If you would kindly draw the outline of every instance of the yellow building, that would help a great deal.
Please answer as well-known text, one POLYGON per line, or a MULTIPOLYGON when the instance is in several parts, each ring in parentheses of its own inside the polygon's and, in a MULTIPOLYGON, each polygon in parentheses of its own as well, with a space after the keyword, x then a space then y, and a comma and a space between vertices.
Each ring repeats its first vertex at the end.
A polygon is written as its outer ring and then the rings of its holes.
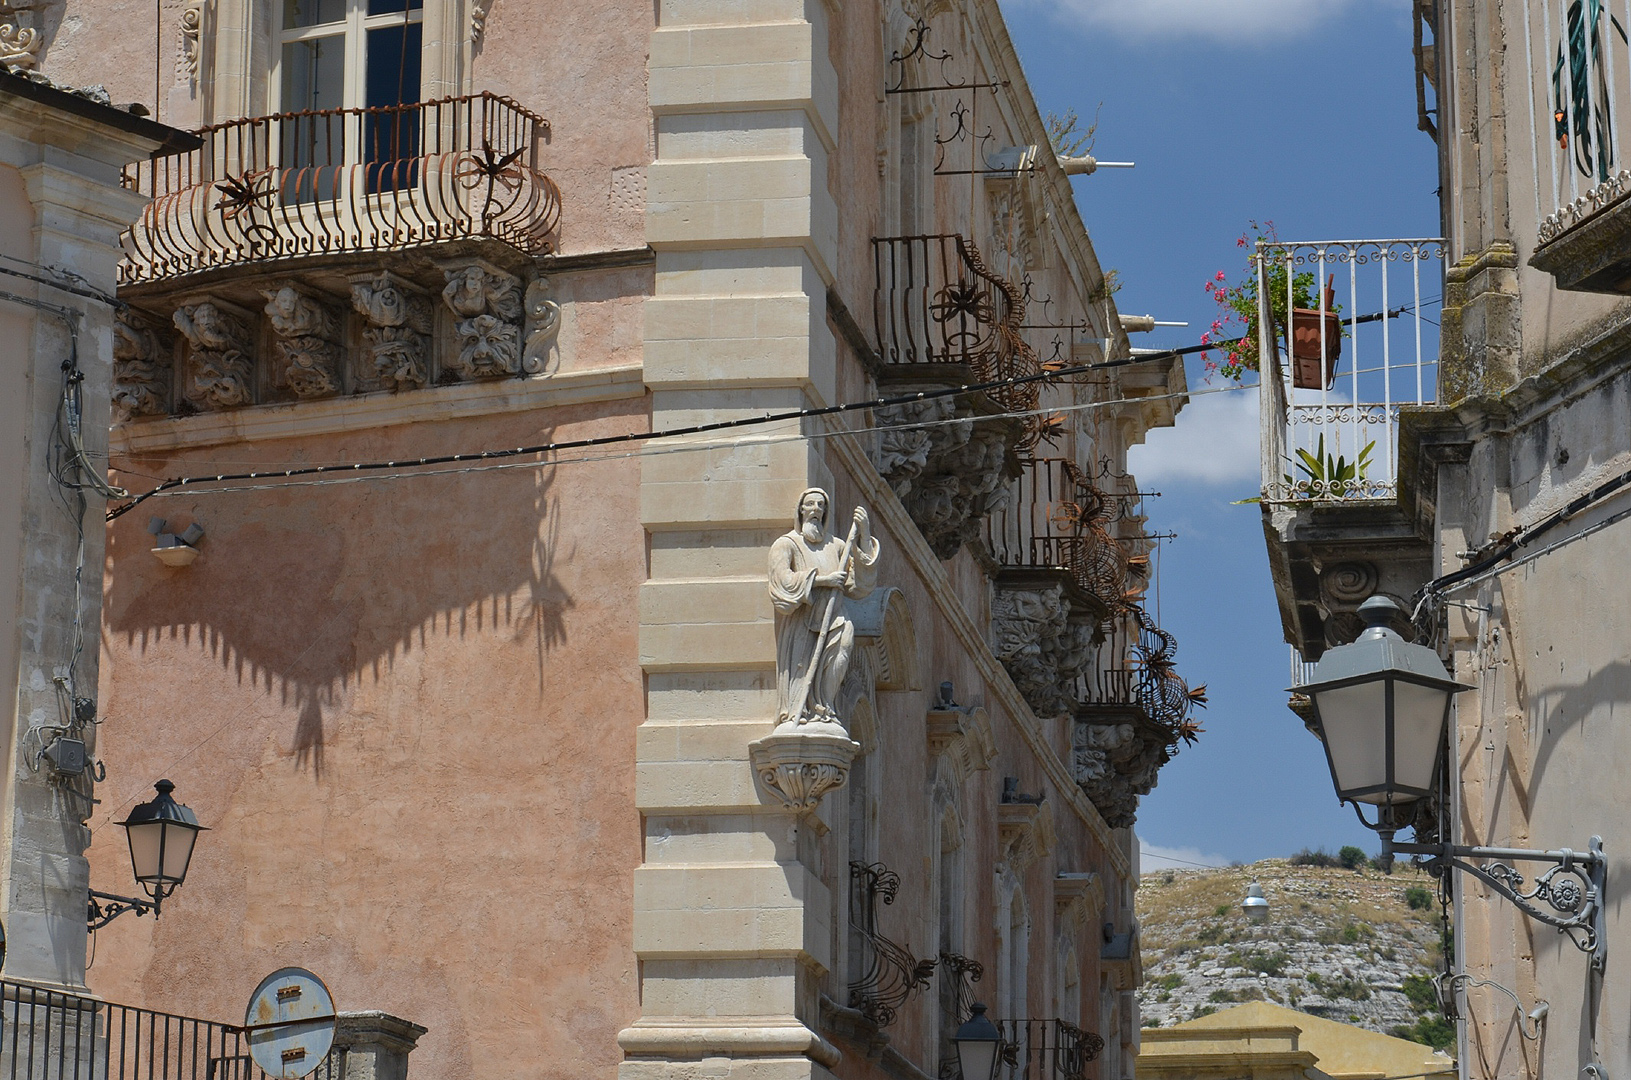
POLYGON ((1452 1080, 1455 1074, 1454 1060, 1423 1045, 1265 1002, 1251 1002, 1171 1027, 1143 1030, 1136 1068, 1140 1080, 1201 1080, 1205 1078, 1236 1080, 1323 1080, 1452 1080))

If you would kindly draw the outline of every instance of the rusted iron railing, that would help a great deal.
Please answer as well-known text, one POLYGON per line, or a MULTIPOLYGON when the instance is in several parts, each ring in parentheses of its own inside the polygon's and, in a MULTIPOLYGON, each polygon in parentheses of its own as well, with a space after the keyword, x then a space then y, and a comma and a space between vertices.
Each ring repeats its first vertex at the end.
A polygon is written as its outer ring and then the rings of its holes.
POLYGON ((321 110, 240 119, 200 129, 204 145, 190 153, 153 159, 127 168, 123 183, 152 200, 124 238, 126 257, 118 270, 121 284, 150 281, 228 266, 318 254, 384 251, 467 238, 495 238, 530 254, 548 253, 562 203, 558 188, 541 170, 538 154, 549 123, 506 97, 486 93, 378 108, 321 110))
MULTIPOLYGON (((983 382, 1039 374, 1037 356, 1023 338, 1024 304, 1018 289, 986 268, 974 244, 956 233, 874 238, 876 286, 874 307, 875 331, 884 364, 926 368, 935 365, 964 365, 976 382, 983 382)), ((1035 382, 991 389, 987 396, 1006 410, 1031 410, 1037 406, 1039 387, 1035 382)))
POLYGON ((1127 606, 1117 610, 1101 627, 1096 661, 1086 668, 1077 684, 1077 699, 1082 705, 1135 707, 1166 733, 1169 742, 1192 741, 1201 729, 1191 717, 1195 708, 1207 705, 1206 686, 1191 687, 1175 670, 1176 638, 1158 626, 1142 607, 1127 606))
MULTIPOLYGON (((0 981, 0 1076, 8 1080, 265 1080, 266 1074, 252 1063, 243 1033, 221 1023, 107 1002, 88 996, 58 992, 9 981, 0 981)), ((347 1050, 337 1047, 323 1060, 316 1075, 323 1080, 343 1080, 347 1050)))
POLYGON ((1083 1080, 1087 1063, 1096 1059, 1103 1050, 1104 1042, 1100 1036, 1061 1019, 1001 1020, 998 1025, 1002 1036, 1002 1062, 999 1072, 1004 1080, 1083 1080))
POLYGON ((887 938, 878 926, 879 907, 893 904, 899 889, 899 875, 880 863, 851 862, 851 925, 863 942, 863 966, 849 985, 849 1006, 859 1011, 880 1028, 888 1027, 898 1019, 897 1009, 914 993, 929 986, 937 960, 916 958, 908 948, 887 938))
POLYGON ((1120 604, 1126 589, 1129 559, 1126 547, 1104 528, 1111 518, 1114 495, 1107 495, 1071 460, 1060 458, 1035 458, 1022 461, 1021 475, 1012 483, 1010 496, 1002 508, 989 516, 986 526, 987 548, 992 558, 1002 567, 1014 569, 1055 569, 1067 573, 1074 585, 1112 610, 1120 604))

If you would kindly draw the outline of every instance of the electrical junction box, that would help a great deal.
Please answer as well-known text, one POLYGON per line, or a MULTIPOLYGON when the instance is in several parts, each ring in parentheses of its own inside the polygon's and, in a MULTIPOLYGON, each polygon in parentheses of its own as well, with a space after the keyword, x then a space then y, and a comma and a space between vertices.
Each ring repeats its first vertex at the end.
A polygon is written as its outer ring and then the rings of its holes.
POLYGON ((86 745, 82 740, 60 736, 44 749, 44 755, 54 771, 62 776, 79 776, 85 772, 88 762, 86 745))

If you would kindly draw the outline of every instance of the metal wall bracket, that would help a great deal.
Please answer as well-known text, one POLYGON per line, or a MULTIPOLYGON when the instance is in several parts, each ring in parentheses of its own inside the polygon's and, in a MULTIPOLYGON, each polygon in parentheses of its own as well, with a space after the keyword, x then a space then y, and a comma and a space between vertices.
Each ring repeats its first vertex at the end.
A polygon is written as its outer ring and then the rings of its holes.
POLYGON ((162 892, 152 901, 89 890, 87 920, 88 930, 95 930, 106 926, 119 916, 129 911, 141 916, 152 912, 157 919, 163 896, 162 892))
POLYGON ((1585 853, 1566 848, 1548 851, 1439 844, 1395 844, 1389 835, 1383 834, 1383 858, 1395 852, 1426 857, 1425 866, 1437 876, 1449 867, 1469 873, 1520 908, 1525 914, 1568 935, 1578 949, 1590 955, 1592 967, 1601 970, 1606 962, 1605 897, 1607 865, 1600 836, 1592 836, 1585 853), (1538 876, 1526 891, 1526 877, 1510 864, 1523 861, 1555 864, 1538 876))

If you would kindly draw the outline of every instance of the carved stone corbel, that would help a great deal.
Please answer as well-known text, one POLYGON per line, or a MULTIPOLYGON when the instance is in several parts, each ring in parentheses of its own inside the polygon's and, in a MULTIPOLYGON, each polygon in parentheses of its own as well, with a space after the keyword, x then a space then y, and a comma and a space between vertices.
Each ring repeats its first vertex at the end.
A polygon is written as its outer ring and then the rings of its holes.
POLYGON ((426 386, 429 372, 429 334, 432 327, 432 311, 429 299, 401 278, 384 270, 376 274, 350 279, 353 307, 369 321, 363 333, 364 348, 372 374, 388 388, 398 391, 426 386))
POLYGON ((996 748, 988 715, 982 707, 970 708, 941 702, 929 711, 926 718, 926 738, 930 758, 945 757, 952 768, 959 784, 975 772, 987 769, 996 756, 996 748))
POLYGON ((142 317, 128 308, 116 313, 113 329, 113 402, 116 419, 122 422, 140 416, 163 415, 169 411, 171 384, 171 363, 157 334, 142 317))
POLYGON ((1074 778, 1111 828, 1130 827, 1135 822, 1138 799, 1155 787, 1159 770, 1171 757, 1171 748, 1164 736, 1129 718, 1122 722, 1077 722, 1074 730, 1072 762, 1074 778))
POLYGON ((521 318, 523 309, 520 279, 486 263, 478 261, 443 270, 447 281, 441 296, 455 317, 455 329, 458 339, 458 353, 447 366, 467 380, 521 373, 521 318))
POLYGON ((197 302, 180 306, 173 316, 175 325, 189 343, 188 367, 183 396, 198 408, 223 409, 253 404, 254 394, 252 327, 254 318, 248 311, 214 298, 206 298, 197 302))
POLYGON ((1073 708, 1076 682, 1093 658, 1093 626, 1073 618, 1062 586, 1057 585, 1045 588, 1020 588, 998 585, 993 594, 991 612, 994 653, 1004 666, 1038 717, 1057 716, 1073 708))
POLYGON ((552 287, 547 278, 539 276, 527 286, 524 301, 526 319, 524 344, 521 365, 522 371, 530 375, 552 375, 558 363, 558 355, 555 347, 561 323, 561 306, 553 300, 552 287))
POLYGON ((278 338, 277 347, 284 363, 283 378, 293 392, 303 398, 317 398, 337 393, 340 387, 340 366, 343 350, 338 341, 340 320, 330 308, 292 283, 285 282, 261 291, 268 302, 264 310, 272 329, 278 338))
POLYGON ((1055 840, 1052 809, 1047 803, 1019 802, 1005 802, 998 805, 998 825, 999 859, 1017 876, 1022 876, 1029 865, 1052 852, 1055 840))
POLYGON ((1054 882, 1054 895, 1057 925, 1074 925, 1084 930, 1096 927, 1105 907, 1106 900, 1103 884, 1099 874, 1090 872, 1057 875, 1054 882))
POLYGON ((769 735, 750 744, 750 755, 755 774, 764 788, 786 808, 799 812, 814 811, 825 794, 845 786, 851 765, 860 748, 838 723, 811 723, 800 726, 782 724, 769 735))

